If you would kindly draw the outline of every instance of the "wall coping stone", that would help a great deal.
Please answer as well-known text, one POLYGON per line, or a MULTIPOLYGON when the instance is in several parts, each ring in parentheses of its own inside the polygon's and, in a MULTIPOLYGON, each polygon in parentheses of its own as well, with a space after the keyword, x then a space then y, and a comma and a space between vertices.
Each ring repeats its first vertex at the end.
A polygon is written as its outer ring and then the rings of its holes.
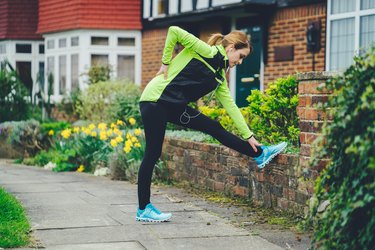
POLYGON ((317 71, 312 71, 310 72, 297 73, 296 75, 297 79, 297 81, 303 81, 320 80, 327 80, 338 75, 343 74, 340 72, 331 72, 323 71, 325 72, 317 71))

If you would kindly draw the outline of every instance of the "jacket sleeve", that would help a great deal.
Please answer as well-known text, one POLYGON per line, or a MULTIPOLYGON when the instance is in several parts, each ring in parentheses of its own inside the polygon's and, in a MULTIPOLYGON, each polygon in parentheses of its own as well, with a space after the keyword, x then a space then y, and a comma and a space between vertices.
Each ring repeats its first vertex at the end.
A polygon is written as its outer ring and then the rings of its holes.
POLYGON ((173 50, 177 42, 181 44, 186 48, 194 51, 201 55, 208 57, 213 53, 212 47, 186 31, 176 26, 170 26, 167 35, 165 43, 164 51, 163 52, 162 63, 168 65, 171 61, 173 50))
POLYGON ((253 134, 248 127, 243 116, 234 101, 230 94, 230 93, 229 89, 227 85, 227 81, 225 80, 226 81, 222 82, 216 91, 215 94, 233 121, 235 125, 238 129, 244 139, 249 139, 253 134))

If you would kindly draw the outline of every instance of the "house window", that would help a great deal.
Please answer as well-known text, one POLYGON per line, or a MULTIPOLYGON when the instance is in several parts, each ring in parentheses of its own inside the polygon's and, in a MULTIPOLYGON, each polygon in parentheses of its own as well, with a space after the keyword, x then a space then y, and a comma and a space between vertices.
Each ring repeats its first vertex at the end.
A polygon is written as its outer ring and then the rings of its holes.
POLYGON ((104 55, 92 54, 91 57, 91 65, 99 66, 102 65, 100 66, 105 66, 109 64, 108 55, 104 55))
POLYGON ((60 56, 59 57, 59 94, 65 94, 66 92, 66 59, 66 55, 62 55, 60 56))
POLYGON ((44 44, 39 44, 39 54, 44 54, 45 53, 45 49, 44 44))
POLYGON ((71 89, 72 91, 78 89, 79 89, 79 55, 77 54, 72 54, 71 57, 71 89))
POLYGON ((135 57, 132 55, 119 55, 118 57, 117 70, 118 74, 118 78, 122 79, 126 79, 129 80, 134 83, 135 81, 135 57))
POLYGON ((158 6, 157 4, 158 9, 157 14, 158 16, 163 15, 167 14, 166 13, 166 0, 158 0, 158 6))
POLYGON ((59 48, 65 48, 66 46, 66 40, 64 37, 63 39, 59 39, 59 48))
POLYGON ((375 42, 375 1, 371 0, 328 0, 327 33, 327 70, 338 71, 344 70, 352 64, 353 60, 353 56, 357 53, 362 53, 368 49, 371 44, 375 42))
POLYGON ((107 37, 91 37, 91 44, 94 45, 109 45, 109 38, 107 37))
POLYGON ((118 46, 135 46, 135 38, 123 38, 119 37, 118 40, 118 46))
POLYGON ((0 47, 0 54, 5 54, 6 52, 6 48, 5 44, 1 44, 0 47))
POLYGON ((31 44, 16 44, 16 53, 28 53, 28 54, 32 53, 32 48, 31 44))
POLYGON ((48 40, 47 43, 47 49, 54 49, 54 40, 48 40))
POLYGON ((79 37, 72 37, 71 40, 71 44, 72 48, 74 46, 79 46, 79 37))
POLYGON ((16 64, 16 70, 22 83, 25 85, 28 90, 30 96, 32 96, 32 93, 33 81, 31 77, 31 69, 32 63, 27 61, 17 61, 16 64))
POLYGON ((40 83, 41 89, 43 91, 44 91, 45 81, 45 77, 44 72, 45 68, 44 67, 45 63, 43 62, 39 62, 39 66, 38 75, 40 83))
POLYGON ((47 93, 50 94, 54 94, 54 66, 55 68, 54 61, 54 57, 48 57, 47 60, 47 77, 48 85, 47 93))

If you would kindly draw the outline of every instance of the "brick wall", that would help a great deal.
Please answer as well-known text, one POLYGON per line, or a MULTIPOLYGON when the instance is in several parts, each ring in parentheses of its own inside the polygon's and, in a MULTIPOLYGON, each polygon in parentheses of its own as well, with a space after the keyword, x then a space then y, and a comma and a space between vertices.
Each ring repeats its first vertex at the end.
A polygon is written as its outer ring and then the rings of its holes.
POLYGON ((279 208, 285 210, 289 210, 302 215, 308 195, 305 190, 298 190, 298 177, 295 170, 298 165, 298 155, 291 155, 283 154, 279 156, 269 165, 263 170, 258 169, 255 162, 252 158, 220 145, 201 143, 170 138, 165 139, 163 151, 163 160, 167 165, 171 172, 171 177, 176 180, 186 180, 197 185, 197 186, 215 191, 224 192, 226 195, 233 196, 249 197, 254 203, 268 207, 279 208))
POLYGON ((307 52, 307 46, 306 33, 308 22, 313 21, 320 20, 321 24, 321 48, 319 53, 315 54, 315 71, 325 71, 325 44, 326 22, 326 3, 322 3, 320 4, 316 4, 282 9, 278 10, 271 20, 269 29, 268 48, 268 61, 265 66, 264 81, 265 85, 278 78, 298 72, 303 72, 312 71, 312 54, 307 52), (290 61, 283 61, 275 62, 274 58, 276 46, 288 46, 292 45, 294 49, 294 58, 290 61))
POLYGON ((179 180, 187 180, 203 188, 207 188, 216 191, 223 192, 228 195, 236 195, 249 198, 254 202, 264 206, 288 211, 300 214, 306 212, 308 199, 312 196, 314 189, 314 182, 319 173, 326 163, 327 159, 322 159, 317 166, 308 166, 313 141, 320 133, 326 114, 314 105, 320 102, 326 102, 330 94, 326 89, 317 90, 333 74, 327 73, 312 72, 298 74, 297 78, 299 82, 299 98, 298 113, 300 118, 301 142, 300 155, 282 154, 277 157, 263 170, 258 169, 253 159, 221 145, 200 143, 170 138, 165 139, 163 151, 163 159, 170 170, 172 178, 179 180))
POLYGON ((327 120, 328 122, 332 120, 332 117, 328 117, 326 113, 317 105, 320 103, 325 103, 332 93, 324 88, 325 81, 334 75, 334 73, 324 72, 310 72, 296 75, 299 82, 298 88, 299 98, 299 103, 297 109, 297 113, 300 120, 300 140, 301 144, 300 153, 300 167, 305 169, 307 176, 315 180, 319 173, 326 165, 329 159, 321 159, 317 165, 309 168, 309 162, 311 159, 311 153, 313 150, 314 145, 313 143, 320 134, 324 121, 327 120))
POLYGON ((143 31, 142 36, 142 86, 145 87, 149 81, 153 78, 160 68, 161 64, 161 59, 163 52, 165 40, 167 34, 168 28, 162 28, 160 29, 156 29, 143 31))

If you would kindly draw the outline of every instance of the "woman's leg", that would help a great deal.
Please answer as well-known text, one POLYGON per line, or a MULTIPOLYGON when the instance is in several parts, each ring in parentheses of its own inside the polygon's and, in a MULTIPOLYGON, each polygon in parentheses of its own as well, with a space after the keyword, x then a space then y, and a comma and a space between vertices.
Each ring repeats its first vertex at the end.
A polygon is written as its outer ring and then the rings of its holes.
POLYGON ((210 135, 216 139, 224 145, 237 151, 243 154, 253 157, 258 157, 262 152, 262 150, 259 146, 256 153, 247 141, 243 140, 229 132, 224 129, 219 122, 213 120, 202 114, 196 115, 200 112, 187 106, 186 110, 190 117, 197 117, 189 119, 185 117, 182 117, 182 122, 189 122, 187 124, 183 124, 180 119, 181 113, 173 116, 171 122, 175 123, 179 125, 206 133, 210 135))
POLYGON ((146 143, 145 153, 144 158, 141 164, 138 175, 138 193, 139 209, 143 210, 148 203, 150 203, 150 192, 151 180, 153 172, 154 167, 161 154, 163 141, 164 139, 168 113, 161 104, 150 102, 141 102, 140 105, 141 114, 144 127, 146 143))

